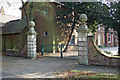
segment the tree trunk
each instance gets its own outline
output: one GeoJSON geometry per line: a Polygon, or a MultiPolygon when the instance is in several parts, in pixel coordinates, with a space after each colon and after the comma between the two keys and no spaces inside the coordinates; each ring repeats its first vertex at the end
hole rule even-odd
{"type": "Polygon", "coordinates": [[[30,11],[29,16],[29,20],[32,21],[33,19],[33,5],[34,7],[33,2],[31,2],[30,9],[29,8],[30,11]]]}
{"type": "Polygon", "coordinates": [[[66,52],[68,48],[69,43],[71,39],[73,31],[74,31],[75,25],[75,21],[72,26],[73,26],[71,30],[71,32],[69,36],[69,38],[67,42],[66,46],[64,50],[64,52],[66,52]]]}
{"type": "MultiPolygon", "coordinates": [[[[30,19],[29,21],[29,15],[27,14],[26,5],[27,4],[29,3],[27,2],[26,2],[25,6],[23,0],[21,0],[23,7],[25,16],[27,23],[29,24],[30,19]]],[[[28,24],[28,27],[30,26],[28,24]]]]}
{"type": "Polygon", "coordinates": [[[120,57],[120,32],[118,32],[118,54],[120,57]]]}

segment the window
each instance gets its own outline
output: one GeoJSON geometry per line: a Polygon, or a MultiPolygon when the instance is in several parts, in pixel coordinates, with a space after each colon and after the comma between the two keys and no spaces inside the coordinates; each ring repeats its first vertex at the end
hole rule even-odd
{"type": "Polygon", "coordinates": [[[111,28],[107,29],[110,30],[111,30],[111,28]]]}
{"type": "Polygon", "coordinates": [[[101,26],[99,24],[98,26],[98,30],[100,30],[101,26]]]}
{"type": "Polygon", "coordinates": [[[48,32],[44,32],[44,36],[48,36],[48,32]]]}
{"type": "Polygon", "coordinates": [[[108,35],[108,43],[111,43],[111,35],[108,35]]]}
{"type": "Polygon", "coordinates": [[[48,9],[47,9],[45,10],[44,11],[44,15],[48,15],[48,9]]]}
{"type": "Polygon", "coordinates": [[[98,34],[98,46],[102,45],[101,44],[101,36],[102,35],[98,34]]]}

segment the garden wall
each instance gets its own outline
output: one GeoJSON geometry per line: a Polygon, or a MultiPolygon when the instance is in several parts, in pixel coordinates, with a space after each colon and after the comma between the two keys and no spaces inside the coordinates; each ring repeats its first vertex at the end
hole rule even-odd
{"type": "Polygon", "coordinates": [[[89,62],[88,60],[89,64],[96,65],[100,65],[113,66],[120,66],[120,56],[111,56],[106,54],[99,49],[98,46],[97,47],[94,41],[93,42],[94,37],[92,36],[88,36],[88,56],[89,60],[88,58],[89,62]]]}

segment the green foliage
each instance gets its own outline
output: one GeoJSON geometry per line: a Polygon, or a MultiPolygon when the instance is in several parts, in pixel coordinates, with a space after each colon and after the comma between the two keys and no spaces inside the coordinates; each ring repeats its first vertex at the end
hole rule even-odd
{"type": "MultiPolygon", "coordinates": [[[[73,23],[77,24],[79,21],[79,15],[84,13],[85,14],[88,16],[88,21],[87,22],[89,29],[92,29],[90,30],[94,33],[96,31],[98,24],[99,24],[103,23],[105,18],[106,18],[109,13],[107,10],[109,8],[104,4],[103,4],[100,2],[80,2],[82,3],[76,2],[65,2],[63,3],[66,8],[67,8],[66,11],[60,11],[56,14],[62,14],[69,15],[66,20],[67,20],[68,23],[73,23]],[[74,12],[74,14],[71,13],[74,12]]],[[[64,23],[66,21],[61,18],[61,21],[62,19],[64,23]]],[[[72,26],[73,29],[75,26],[72,26]]]]}
{"type": "MultiPolygon", "coordinates": [[[[96,31],[97,27],[98,24],[102,24],[107,25],[117,31],[120,32],[120,26],[119,28],[120,22],[120,14],[119,16],[120,10],[120,2],[110,2],[110,4],[106,4],[108,5],[101,3],[103,2],[62,2],[66,8],[67,9],[63,11],[62,9],[57,9],[56,14],[57,12],[57,18],[58,16],[60,17],[56,20],[59,22],[59,26],[60,25],[68,23],[70,23],[74,26],[70,26],[73,28],[76,27],[72,24],[75,23],[76,25],[79,20],[79,16],[78,18],[79,15],[84,13],[85,14],[88,16],[88,21],[87,21],[89,29],[94,33],[96,31]],[[74,14],[71,13],[74,12],[74,14]],[[63,17],[66,16],[66,18],[63,17]],[[111,6],[106,6],[109,5],[111,6]]],[[[33,5],[33,2],[28,2],[29,8],[26,9],[26,13],[27,13],[31,21],[34,17],[33,18],[33,13],[37,11],[37,12],[41,12],[42,15],[43,11],[44,10],[40,10],[39,7],[44,8],[44,7],[48,7],[48,8],[52,6],[50,5],[45,3],[41,3],[33,5]]],[[[25,4],[26,3],[23,3],[23,7],[25,4]]]]}
{"type": "Polygon", "coordinates": [[[120,22],[120,14],[119,16],[120,10],[120,2],[112,2],[109,4],[105,4],[101,2],[80,2],[82,3],[78,2],[65,2],[63,3],[66,8],[67,8],[66,11],[60,11],[59,14],[64,14],[68,15],[73,13],[71,12],[75,12],[75,15],[71,15],[69,19],[68,17],[68,22],[73,23],[73,22],[77,22],[79,20],[78,15],[83,14],[83,13],[87,15],[88,16],[88,20],[87,22],[89,29],[91,29],[93,33],[96,31],[98,24],[103,24],[108,26],[108,28],[110,27],[119,32],[120,32],[120,26],[119,28],[120,22]],[[71,20],[73,20],[73,16],[75,20],[73,21],[71,20]],[[108,6],[109,5],[111,6],[108,6]]]}
{"type": "Polygon", "coordinates": [[[23,1],[22,6],[25,6],[22,8],[26,8],[25,9],[26,16],[28,16],[28,21],[33,20],[35,16],[34,15],[35,12],[41,12],[39,13],[44,14],[44,10],[41,8],[46,8],[44,7],[49,8],[52,6],[50,4],[44,3],[39,2],[41,3],[36,2],[38,3],[32,2],[27,2],[28,7],[27,5],[26,7],[26,2],[24,3],[23,1]]]}
{"type": "Polygon", "coordinates": [[[103,51],[107,54],[112,54],[112,53],[108,51],[103,51]]]}
{"type": "Polygon", "coordinates": [[[111,22],[110,21],[108,25],[119,33],[120,33],[120,2],[111,2],[110,5],[109,9],[110,13],[109,18],[111,19],[109,19],[111,22]]]}

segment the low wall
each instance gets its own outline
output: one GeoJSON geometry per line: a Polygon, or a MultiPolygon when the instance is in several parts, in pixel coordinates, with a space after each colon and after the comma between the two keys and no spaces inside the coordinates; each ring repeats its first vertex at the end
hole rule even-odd
{"type": "Polygon", "coordinates": [[[96,43],[95,45],[93,38],[95,37],[91,36],[88,36],[88,57],[89,61],[88,59],[89,64],[96,65],[100,65],[113,66],[120,66],[120,56],[111,56],[106,54],[99,49],[97,45],[96,47],[96,43]]]}
{"type": "Polygon", "coordinates": [[[16,57],[27,57],[27,45],[25,45],[23,49],[24,50],[18,51],[20,50],[11,49],[7,50],[3,52],[2,51],[3,55],[16,57]]]}

